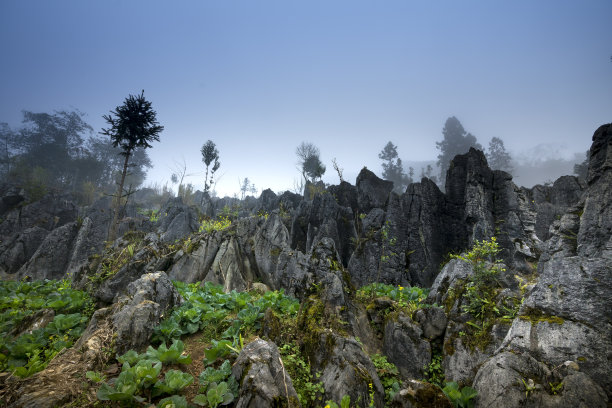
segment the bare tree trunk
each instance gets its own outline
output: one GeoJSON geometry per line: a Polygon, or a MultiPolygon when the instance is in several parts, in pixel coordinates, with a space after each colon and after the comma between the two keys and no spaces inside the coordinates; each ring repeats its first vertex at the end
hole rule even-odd
{"type": "Polygon", "coordinates": [[[114,214],[112,223],[111,224],[108,237],[108,241],[114,241],[116,237],[119,220],[119,215],[121,204],[121,199],[123,195],[123,188],[127,171],[129,158],[131,152],[129,151],[125,153],[125,158],[123,170],[121,179],[117,194],[115,197],[115,201],[113,205],[114,214]]]}

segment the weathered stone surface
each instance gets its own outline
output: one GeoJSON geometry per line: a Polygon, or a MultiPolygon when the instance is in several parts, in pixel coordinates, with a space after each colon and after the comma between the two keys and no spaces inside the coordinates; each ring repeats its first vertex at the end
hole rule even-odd
{"type": "Polygon", "coordinates": [[[276,283],[274,278],[279,261],[279,258],[282,252],[290,250],[289,243],[289,233],[286,228],[279,215],[275,213],[270,214],[261,227],[255,234],[254,239],[253,250],[259,274],[262,282],[271,287],[276,287],[276,283]]]}
{"type": "Polygon", "coordinates": [[[485,407],[560,407],[606,407],[608,399],[601,387],[582,372],[571,370],[562,376],[560,371],[553,372],[545,365],[526,355],[504,352],[497,355],[485,363],[474,380],[474,387],[478,392],[478,406],[485,407]],[[553,391],[551,384],[557,386],[562,383],[561,390],[553,391]]]}
{"type": "Polygon", "coordinates": [[[120,310],[112,315],[113,325],[117,335],[116,342],[116,349],[119,355],[131,349],[140,350],[149,344],[150,339],[153,329],[161,320],[161,316],[171,308],[180,304],[182,299],[165,273],[159,272],[144,275],[137,280],[130,283],[127,287],[127,294],[118,300],[120,310]]]}
{"type": "Polygon", "coordinates": [[[363,351],[360,345],[353,339],[344,338],[334,334],[321,334],[318,354],[312,364],[323,369],[319,380],[323,383],[325,390],[325,400],[340,401],[344,395],[349,395],[354,406],[367,407],[370,402],[370,385],[374,393],[374,405],[381,408],[384,404],[384,390],[373,364],[369,358],[363,351]]]}
{"type": "Polygon", "coordinates": [[[197,213],[195,208],[188,206],[184,204],[181,197],[177,197],[169,200],[167,204],[160,210],[160,214],[158,232],[161,236],[161,240],[165,242],[173,242],[177,239],[181,239],[198,230],[199,226],[197,213]]]}
{"type": "Polygon", "coordinates": [[[436,278],[431,288],[426,301],[431,304],[435,303],[439,305],[443,305],[447,303],[448,293],[449,289],[454,288],[458,285],[465,282],[474,272],[471,264],[460,259],[451,259],[443,268],[436,278]]]}
{"type": "Polygon", "coordinates": [[[47,236],[31,258],[17,271],[17,276],[20,278],[28,276],[35,280],[50,279],[60,279],[64,277],[69,263],[73,246],[78,230],[78,223],[72,222],[55,229],[47,236]]]}
{"type": "Polygon", "coordinates": [[[430,341],[439,338],[444,334],[447,324],[447,317],[442,308],[438,307],[430,307],[428,308],[420,309],[416,311],[414,316],[416,321],[421,325],[423,336],[430,341]]]}
{"type": "MultiPolygon", "coordinates": [[[[480,368],[475,380],[484,401],[490,406],[521,406],[532,403],[522,400],[524,393],[517,392],[515,397],[501,399],[499,391],[511,389],[516,382],[516,372],[531,372],[523,367],[526,361],[533,361],[542,366],[558,366],[573,360],[581,373],[566,377],[569,384],[579,384],[578,388],[567,387],[567,397],[562,401],[573,406],[605,406],[612,396],[612,367],[601,361],[612,355],[612,320],[608,311],[612,309],[612,286],[610,278],[612,267],[612,199],[612,168],[607,165],[612,138],[606,127],[595,132],[591,156],[589,185],[581,202],[555,222],[538,266],[539,279],[528,294],[497,355],[480,368]],[[517,361],[515,355],[527,360],[517,361]]],[[[540,399],[530,406],[560,406],[544,394],[533,392],[540,399]]],[[[535,384],[548,384],[536,376],[540,374],[533,369],[535,384]]]]}
{"type": "Polygon", "coordinates": [[[0,274],[14,274],[32,257],[50,231],[40,227],[32,227],[13,235],[0,243],[0,274]]]}
{"type": "Polygon", "coordinates": [[[431,362],[431,346],[429,342],[422,337],[423,333],[419,325],[406,316],[400,314],[396,320],[388,321],[384,329],[383,350],[389,361],[397,366],[403,378],[412,379],[419,379],[424,377],[423,368],[431,362]]]}
{"type": "Polygon", "coordinates": [[[260,408],[284,406],[292,406],[297,407],[301,406],[291,380],[285,369],[276,345],[258,338],[244,347],[233,366],[232,373],[241,385],[238,398],[235,407],[240,408],[260,408]]]}
{"type": "Polygon", "coordinates": [[[328,191],[333,195],[337,202],[341,207],[350,207],[353,213],[358,214],[359,210],[358,197],[357,192],[357,188],[346,181],[342,181],[339,185],[333,185],[328,187],[328,191]]]}
{"type": "Polygon", "coordinates": [[[393,183],[389,181],[383,180],[378,177],[371,171],[364,167],[360,172],[356,179],[357,197],[360,212],[367,213],[373,208],[385,208],[388,197],[393,188],[393,183]]]}
{"type": "Polygon", "coordinates": [[[40,200],[30,204],[20,207],[11,209],[3,215],[3,221],[0,225],[0,238],[6,237],[29,228],[38,227],[43,228],[49,231],[74,221],[77,219],[78,211],[76,206],[68,197],[56,194],[48,194],[40,200]]]}

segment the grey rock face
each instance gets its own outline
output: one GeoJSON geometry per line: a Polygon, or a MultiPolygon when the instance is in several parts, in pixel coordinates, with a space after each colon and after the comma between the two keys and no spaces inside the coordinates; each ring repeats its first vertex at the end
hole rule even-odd
{"type": "Polygon", "coordinates": [[[184,204],[180,196],[169,200],[165,207],[160,210],[160,215],[158,231],[163,242],[173,242],[177,239],[183,238],[191,233],[197,231],[199,227],[197,213],[195,209],[184,204]]]}
{"type": "Polygon", "coordinates": [[[408,317],[401,315],[394,321],[390,321],[385,325],[383,344],[383,350],[389,361],[397,366],[403,378],[416,379],[424,378],[423,367],[427,366],[431,361],[431,347],[429,342],[422,337],[423,333],[419,325],[414,322],[408,317]]]}
{"type": "Polygon", "coordinates": [[[17,276],[22,277],[28,276],[35,280],[50,279],[59,279],[63,278],[69,263],[73,245],[75,239],[78,231],[78,226],[76,222],[72,222],[55,229],[47,236],[31,258],[17,271],[17,276]]]}
{"type": "Polygon", "coordinates": [[[436,307],[428,307],[430,308],[420,309],[415,312],[415,319],[421,326],[422,331],[425,338],[431,341],[441,337],[443,335],[447,325],[447,317],[442,308],[436,307]]]}
{"type": "Polygon", "coordinates": [[[12,209],[3,215],[3,221],[0,225],[0,238],[6,237],[29,228],[38,227],[43,228],[49,231],[76,220],[78,214],[78,210],[75,204],[66,197],[54,194],[48,194],[40,200],[22,207],[12,209]]]}
{"type": "Polygon", "coordinates": [[[32,227],[13,235],[6,240],[0,243],[0,273],[13,274],[17,272],[22,265],[32,257],[45,238],[50,232],[40,227],[32,227]]]}
{"type": "MultiPolygon", "coordinates": [[[[567,388],[568,398],[572,400],[571,406],[606,406],[612,395],[612,368],[601,361],[612,355],[612,320],[609,312],[612,308],[612,286],[609,273],[612,269],[612,169],[609,165],[612,137],[608,127],[604,126],[595,132],[591,153],[589,185],[581,202],[552,224],[551,235],[538,266],[539,279],[525,300],[497,355],[480,369],[475,380],[482,401],[491,406],[517,406],[524,403],[519,396],[502,400],[498,390],[512,388],[516,382],[516,372],[533,372],[535,377],[542,374],[534,370],[524,369],[525,361],[534,361],[541,366],[554,367],[572,360],[580,374],[568,375],[566,382],[581,388],[567,388]],[[523,356],[519,362],[514,354],[523,356]]],[[[561,406],[546,395],[533,392],[542,400],[530,406],[561,406]]],[[[534,378],[535,383],[547,384],[534,378]]]]}
{"type": "Polygon", "coordinates": [[[365,167],[360,172],[356,179],[357,197],[358,204],[361,212],[368,213],[373,208],[385,208],[388,197],[393,188],[393,183],[379,178],[365,167]]]}
{"type": "Polygon", "coordinates": [[[485,407],[562,407],[607,407],[607,398],[601,387],[583,373],[573,369],[565,370],[551,370],[546,366],[530,356],[504,352],[497,355],[484,364],[474,380],[474,386],[478,391],[478,406],[485,407]],[[555,386],[562,384],[561,389],[553,391],[551,384],[555,386]]]}
{"type": "Polygon", "coordinates": [[[291,380],[283,365],[278,349],[274,343],[258,339],[244,346],[233,366],[232,373],[241,385],[237,402],[235,406],[241,408],[260,408],[284,406],[300,407],[299,401],[291,380]]]}
{"type": "Polygon", "coordinates": [[[359,405],[355,404],[355,406],[367,407],[370,401],[369,389],[370,383],[373,387],[375,407],[380,407],[384,406],[384,390],[373,364],[355,340],[341,337],[331,333],[321,335],[320,342],[320,348],[321,352],[316,355],[315,367],[322,367],[322,374],[319,380],[324,384],[326,400],[340,401],[344,395],[349,395],[352,403],[359,401],[359,405]]]}
{"type": "Polygon", "coordinates": [[[544,241],[551,237],[549,230],[554,221],[558,219],[567,212],[570,207],[578,204],[586,186],[577,178],[573,176],[563,176],[556,180],[552,186],[544,186],[538,185],[533,187],[532,191],[533,201],[537,209],[536,232],[539,238],[544,241]]]}
{"type": "Polygon", "coordinates": [[[160,322],[161,316],[171,308],[180,304],[182,299],[164,272],[158,272],[144,275],[137,280],[130,283],[127,288],[127,294],[119,299],[118,303],[120,310],[113,314],[112,319],[113,325],[117,335],[116,343],[117,353],[121,354],[130,349],[140,350],[148,344],[154,327],[160,322]]]}

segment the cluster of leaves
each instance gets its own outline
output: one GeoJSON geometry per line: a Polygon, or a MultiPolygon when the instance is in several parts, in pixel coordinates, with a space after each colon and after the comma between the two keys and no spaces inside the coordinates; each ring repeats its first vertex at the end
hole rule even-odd
{"type": "Polygon", "coordinates": [[[33,282],[17,281],[0,281],[0,371],[9,371],[20,377],[27,377],[45,368],[50,360],[62,349],[70,347],[81,334],[88,322],[93,309],[93,303],[89,296],[84,292],[71,289],[69,280],[57,281],[46,280],[33,282]],[[42,309],[52,309],[55,313],[53,320],[45,327],[39,328],[22,334],[15,338],[13,334],[19,334],[19,325],[26,319],[42,309]]]}
{"type": "MultiPolygon", "coordinates": [[[[157,349],[150,346],[145,353],[139,354],[132,350],[117,358],[122,365],[122,370],[119,376],[106,383],[105,378],[99,374],[91,371],[86,374],[88,379],[101,385],[97,392],[98,399],[102,401],[118,401],[124,404],[147,401],[150,403],[152,399],[164,396],[170,395],[159,401],[158,407],[176,406],[175,407],[188,406],[185,397],[179,395],[183,390],[194,382],[193,376],[180,370],[172,369],[166,370],[161,379],[163,366],[168,366],[191,363],[191,358],[184,354],[184,345],[180,340],[176,340],[169,348],[164,343],[157,349]]],[[[203,394],[199,394],[194,397],[193,403],[201,406],[214,407],[231,403],[237,394],[238,388],[235,378],[231,376],[231,366],[227,360],[220,369],[208,368],[200,374],[199,380],[203,394]]]]}
{"type": "Polygon", "coordinates": [[[186,283],[175,281],[174,285],[185,300],[180,306],[172,310],[169,316],[165,319],[154,329],[153,342],[168,341],[179,338],[185,334],[190,334],[202,331],[204,339],[212,342],[213,346],[209,354],[213,356],[214,350],[218,350],[218,357],[223,357],[228,344],[238,346],[241,332],[255,331],[259,329],[265,310],[269,308],[283,316],[296,316],[299,309],[299,302],[280,291],[268,292],[263,295],[249,292],[236,292],[224,293],[222,286],[207,282],[203,285],[186,283]]]}
{"type": "Polygon", "coordinates": [[[498,259],[500,248],[494,236],[489,240],[475,241],[472,249],[465,254],[451,256],[454,258],[463,260],[471,264],[474,271],[466,283],[463,289],[461,310],[474,318],[466,323],[477,344],[484,344],[490,328],[497,319],[506,320],[511,320],[516,316],[521,300],[513,298],[502,299],[498,301],[497,296],[500,290],[500,285],[497,278],[500,273],[505,271],[502,264],[502,260],[498,259]]]}
{"type": "Polygon", "coordinates": [[[201,233],[203,232],[210,233],[214,231],[222,231],[230,227],[232,223],[231,219],[225,216],[220,216],[217,220],[209,218],[203,219],[200,224],[199,231],[201,233]]]}
{"type": "Polygon", "coordinates": [[[387,357],[376,353],[375,355],[371,356],[371,360],[375,367],[385,391],[385,400],[387,404],[390,404],[396,393],[400,391],[401,385],[401,381],[397,367],[392,363],[388,362],[387,357]]]}
{"type": "Polygon", "coordinates": [[[478,393],[474,388],[467,386],[460,388],[456,382],[448,382],[442,390],[456,408],[474,408],[474,399],[478,393]]]}
{"type": "Polygon", "coordinates": [[[394,301],[394,309],[397,311],[402,311],[410,315],[417,309],[427,306],[424,303],[428,293],[428,289],[419,288],[415,286],[411,287],[395,286],[382,283],[373,283],[362,287],[358,290],[356,296],[357,300],[365,304],[376,298],[387,298],[394,301]]]}
{"type": "Polygon", "coordinates": [[[435,353],[432,358],[431,362],[423,367],[425,376],[425,381],[438,386],[441,388],[444,386],[445,375],[444,370],[442,366],[442,354],[435,353]]]}
{"type": "Polygon", "coordinates": [[[350,408],[350,396],[348,395],[344,395],[341,400],[340,405],[340,406],[335,402],[331,400],[326,401],[326,404],[324,408],[350,408]]]}
{"type": "Polygon", "coordinates": [[[324,391],[323,383],[318,380],[320,373],[313,374],[310,365],[303,357],[298,346],[294,343],[288,343],[279,348],[284,366],[292,380],[293,384],[298,395],[301,406],[318,406],[322,401],[324,391]]]}

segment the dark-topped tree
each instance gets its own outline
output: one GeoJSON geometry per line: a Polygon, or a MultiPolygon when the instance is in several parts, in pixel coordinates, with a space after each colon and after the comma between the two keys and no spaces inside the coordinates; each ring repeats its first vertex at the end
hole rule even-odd
{"type": "Polygon", "coordinates": [[[125,179],[127,172],[130,157],[136,147],[148,148],[152,147],[151,142],[155,141],[159,141],[159,134],[164,128],[157,122],[156,113],[152,108],[152,104],[144,98],[144,89],[139,96],[129,95],[125,100],[123,105],[119,106],[108,115],[102,116],[111,127],[104,129],[99,133],[110,137],[114,147],[119,147],[123,150],[121,153],[125,158],[122,174],[114,204],[114,215],[109,234],[109,241],[115,240],[117,227],[119,219],[119,210],[122,198],[125,179]]]}

